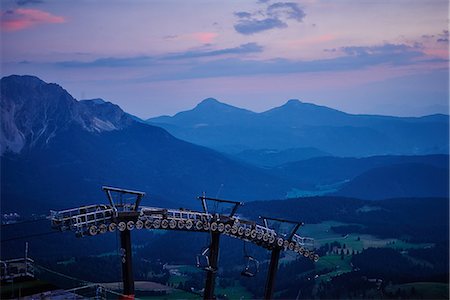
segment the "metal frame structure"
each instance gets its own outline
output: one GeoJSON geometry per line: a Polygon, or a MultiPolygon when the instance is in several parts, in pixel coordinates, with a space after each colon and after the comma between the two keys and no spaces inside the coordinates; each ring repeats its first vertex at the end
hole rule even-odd
{"type": "Polygon", "coordinates": [[[24,258],[11,259],[4,261],[0,261],[0,277],[1,281],[9,281],[18,278],[26,277],[30,277],[34,278],[34,260],[30,258],[26,257],[24,258]]]}
{"type": "MultiPolygon", "coordinates": [[[[303,247],[307,245],[307,241],[308,242],[313,240],[310,238],[305,238],[300,236],[296,234],[300,227],[305,224],[302,222],[293,221],[284,219],[260,216],[259,218],[262,219],[265,226],[268,227],[268,220],[277,222],[282,223],[288,223],[294,226],[287,234],[283,242],[277,239],[278,247],[271,249],[271,257],[269,265],[268,273],[265,286],[265,291],[264,295],[265,299],[272,299],[275,283],[276,273],[278,269],[279,258],[282,247],[283,247],[289,250],[297,252],[306,257],[310,257],[314,253],[303,247]]],[[[316,262],[318,260],[318,256],[313,258],[316,262]]],[[[313,242],[309,245],[313,247],[313,242]]]]}
{"type": "Polygon", "coordinates": [[[320,258],[310,248],[312,239],[299,236],[295,233],[303,223],[265,217],[262,224],[236,216],[237,208],[244,203],[234,201],[210,198],[204,196],[198,197],[202,202],[203,212],[184,209],[174,209],[140,206],[141,199],[146,193],[111,187],[103,187],[110,203],[109,205],[92,205],[60,211],[51,211],[51,223],[53,228],[62,231],[74,231],[77,237],[97,235],[118,230],[121,235],[122,266],[124,294],[133,297],[134,293],[134,284],[131,260],[131,239],[130,232],[135,229],[155,229],[206,232],[211,234],[211,243],[209,247],[208,259],[210,266],[207,275],[205,286],[204,299],[214,299],[214,290],[219,251],[219,245],[220,235],[226,235],[246,241],[271,251],[272,255],[266,286],[265,299],[271,299],[276,271],[278,264],[280,251],[292,251],[316,261],[320,258]],[[267,220],[293,223],[298,225],[287,237],[268,227],[267,220]],[[206,200],[234,204],[229,214],[209,213],[206,200]],[[113,201],[112,193],[137,196],[134,203],[117,203],[113,201]]]}

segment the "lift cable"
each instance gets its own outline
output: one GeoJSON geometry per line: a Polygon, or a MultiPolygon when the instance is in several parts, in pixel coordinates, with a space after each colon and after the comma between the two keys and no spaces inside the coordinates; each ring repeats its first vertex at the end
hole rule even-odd
{"type": "Polygon", "coordinates": [[[17,240],[26,239],[43,236],[49,235],[57,233],[62,233],[58,231],[52,231],[48,232],[40,233],[28,235],[23,236],[15,237],[4,239],[1,240],[1,243],[3,243],[17,240]]]}
{"type": "MultiPolygon", "coordinates": [[[[67,290],[67,292],[71,292],[88,287],[95,286],[102,286],[103,289],[108,292],[123,297],[124,295],[104,287],[101,284],[88,281],[84,280],[68,275],[50,269],[41,265],[34,263],[34,267],[52,273],[61,277],[63,277],[82,284],[83,286],[67,290]]],[[[137,298],[136,298],[134,299],[139,299],[137,298]]]]}
{"type": "Polygon", "coordinates": [[[73,281],[75,281],[84,285],[93,284],[93,283],[88,281],[73,277],[50,269],[41,265],[34,263],[34,267],[38,268],[57,275],[73,281]]]}
{"type": "Polygon", "coordinates": [[[216,194],[216,197],[214,198],[218,198],[222,189],[224,185],[223,183],[222,183],[219,188],[216,194]]]}
{"type": "MultiPolygon", "coordinates": [[[[113,294],[117,296],[124,297],[124,295],[120,293],[114,291],[106,288],[100,284],[94,283],[91,284],[82,286],[74,288],[67,290],[64,291],[69,292],[75,292],[83,289],[95,287],[99,287],[99,286],[105,291],[109,293],[113,294]]],[[[137,299],[139,298],[134,298],[137,299]]]]}

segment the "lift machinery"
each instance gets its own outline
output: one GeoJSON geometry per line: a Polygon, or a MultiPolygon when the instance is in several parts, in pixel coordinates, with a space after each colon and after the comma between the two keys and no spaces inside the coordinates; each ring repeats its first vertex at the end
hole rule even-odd
{"type": "MultiPolygon", "coordinates": [[[[207,272],[203,299],[214,299],[215,280],[218,268],[219,246],[220,236],[225,235],[251,243],[271,251],[271,256],[265,289],[265,299],[272,299],[277,268],[281,251],[291,251],[316,261],[320,258],[312,251],[313,245],[313,239],[301,237],[296,232],[303,223],[274,218],[260,217],[264,224],[258,224],[254,221],[248,220],[236,215],[237,209],[244,203],[233,201],[213,198],[209,198],[204,195],[198,198],[201,202],[203,211],[198,211],[186,209],[174,209],[140,206],[141,200],[145,196],[144,192],[104,186],[102,188],[110,203],[84,206],[60,211],[51,211],[51,221],[53,229],[63,231],[74,231],[77,237],[92,236],[118,230],[120,234],[120,247],[122,266],[123,294],[133,299],[134,295],[134,283],[132,267],[131,230],[152,229],[204,232],[211,234],[211,242],[197,258],[197,265],[201,267],[207,272]],[[268,221],[294,224],[293,228],[288,234],[279,232],[268,226],[268,221]],[[225,213],[212,212],[208,210],[207,201],[232,205],[231,209],[225,213]]],[[[255,275],[249,269],[256,262],[248,258],[248,275],[255,275]]]]}

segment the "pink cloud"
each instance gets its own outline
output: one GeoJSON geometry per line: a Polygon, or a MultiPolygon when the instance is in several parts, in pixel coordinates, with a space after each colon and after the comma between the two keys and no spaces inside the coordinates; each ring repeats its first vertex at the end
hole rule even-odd
{"type": "Polygon", "coordinates": [[[448,59],[449,53],[448,44],[446,44],[442,46],[444,47],[436,48],[431,48],[433,47],[423,49],[423,51],[426,55],[443,59],[448,59]]]}
{"type": "Polygon", "coordinates": [[[204,44],[208,44],[213,42],[213,41],[218,35],[217,33],[211,32],[195,32],[197,33],[193,33],[189,36],[196,40],[204,44]]]}
{"type": "Polygon", "coordinates": [[[19,9],[4,11],[1,14],[1,29],[5,31],[16,31],[26,29],[40,24],[51,23],[61,23],[66,22],[64,18],[60,16],[56,16],[48,12],[42,11],[43,10],[18,8],[19,9]]]}
{"type": "Polygon", "coordinates": [[[189,33],[177,35],[169,35],[164,37],[165,40],[179,40],[192,42],[193,41],[198,42],[204,44],[209,44],[213,43],[214,39],[218,37],[220,35],[219,34],[212,32],[192,32],[194,33],[189,33]]]}

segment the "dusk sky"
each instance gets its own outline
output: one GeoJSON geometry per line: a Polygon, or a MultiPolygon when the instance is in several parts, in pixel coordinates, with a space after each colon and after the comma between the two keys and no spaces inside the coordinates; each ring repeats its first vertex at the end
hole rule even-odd
{"type": "Polygon", "coordinates": [[[174,113],[192,108],[204,98],[212,97],[229,104],[259,112],[280,105],[293,98],[353,113],[361,113],[415,116],[437,113],[448,113],[448,68],[449,23],[448,0],[312,0],[281,2],[273,1],[164,0],[154,1],[20,0],[16,1],[1,0],[2,77],[13,74],[28,74],[37,76],[46,81],[58,83],[77,99],[103,98],[119,105],[126,111],[142,118],[174,113]]]}

